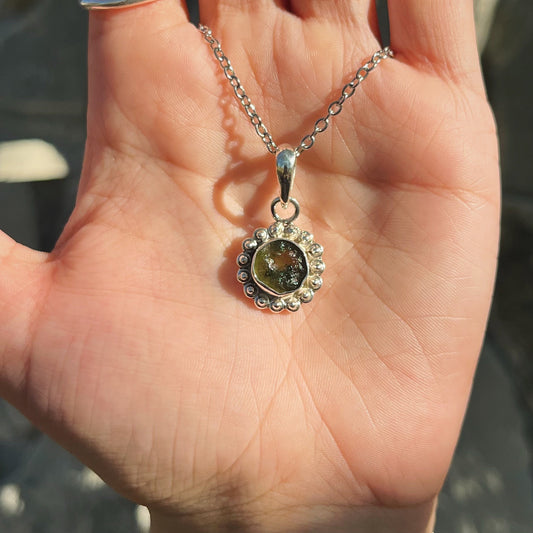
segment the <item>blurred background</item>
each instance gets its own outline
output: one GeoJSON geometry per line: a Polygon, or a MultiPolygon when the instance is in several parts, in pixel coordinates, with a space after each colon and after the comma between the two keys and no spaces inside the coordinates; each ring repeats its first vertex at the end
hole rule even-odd
{"type": "MultiPolygon", "coordinates": [[[[477,0],[476,9],[479,42],[489,97],[494,109],[500,133],[503,183],[502,245],[495,296],[488,331],[460,441],[440,500],[436,533],[533,533],[533,181],[531,177],[531,158],[533,135],[533,77],[530,54],[533,47],[533,0],[477,0]]],[[[19,242],[43,250],[51,250],[73,207],[82,163],[85,136],[87,15],[74,0],[0,0],[0,227],[19,242]]],[[[116,495],[93,473],[41,433],[11,407],[0,401],[0,533],[140,533],[149,530],[148,511],[116,495]]],[[[379,1],[383,40],[387,42],[386,1],[379,1]]],[[[189,1],[193,21],[198,19],[198,11],[194,1],[189,1]]]]}

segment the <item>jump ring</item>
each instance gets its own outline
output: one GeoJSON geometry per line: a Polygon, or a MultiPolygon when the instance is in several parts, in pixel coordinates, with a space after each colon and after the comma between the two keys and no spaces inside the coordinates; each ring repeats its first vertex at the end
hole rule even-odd
{"type": "Polygon", "coordinates": [[[271,211],[274,218],[277,222],[281,222],[287,224],[291,223],[298,217],[300,212],[300,208],[299,204],[297,200],[293,198],[289,198],[289,202],[294,206],[294,212],[292,216],[286,218],[280,217],[276,210],[276,206],[281,202],[281,198],[277,196],[273,201],[271,205],[271,211]]]}

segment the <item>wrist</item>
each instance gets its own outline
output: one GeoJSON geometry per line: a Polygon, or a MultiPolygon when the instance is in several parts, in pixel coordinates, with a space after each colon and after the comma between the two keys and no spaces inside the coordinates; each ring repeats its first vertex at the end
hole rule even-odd
{"type": "Polygon", "coordinates": [[[356,507],[350,508],[329,506],[300,509],[288,509],[274,513],[270,512],[246,518],[244,512],[240,515],[231,510],[221,510],[215,515],[210,512],[194,514],[168,514],[151,511],[151,524],[150,533],[216,533],[230,531],[234,533],[290,533],[303,533],[311,529],[317,533],[333,531],[337,533],[370,532],[375,533],[434,533],[437,502],[437,496],[429,501],[415,506],[396,508],[356,507]]]}

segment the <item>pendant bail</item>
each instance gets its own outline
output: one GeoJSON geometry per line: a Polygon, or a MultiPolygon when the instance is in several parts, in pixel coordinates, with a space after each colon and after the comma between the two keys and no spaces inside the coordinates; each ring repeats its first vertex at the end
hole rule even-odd
{"type": "Polygon", "coordinates": [[[278,179],[280,186],[280,197],[283,209],[287,207],[291,197],[290,196],[294,181],[296,166],[296,152],[289,145],[282,145],[276,155],[276,168],[278,179]]]}

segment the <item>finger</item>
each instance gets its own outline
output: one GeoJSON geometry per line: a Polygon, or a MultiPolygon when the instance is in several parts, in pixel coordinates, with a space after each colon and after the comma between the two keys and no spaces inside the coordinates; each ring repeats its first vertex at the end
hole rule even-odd
{"type": "Polygon", "coordinates": [[[88,128],[90,137],[103,128],[108,128],[104,133],[108,142],[113,142],[111,130],[126,132],[127,128],[112,123],[111,119],[122,115],[126,120],[133,120],[133,108],[139,109],[150,102],[153,110],[156,106],[155,95],[162,82],[182,66],[183,55],[180,51],[180,28],[194,28],[189,24],[184,0],[158,0],[150,3],[134,5],[127,8],[96,10],[90,11],[89,46],[89,121],[88,128]]]}
{"type": "Polygon", "coordinates": [[[246,0],[220,0],[216,1],[210,0],[199,0],[200,19],[203,24],[216,28],[220,19],[228,20],[233,18],[240,19],[241,15],[256,17],[261,17],[257,20],[262,20],[266,22],[265,16],[268,12],[272,13],[281,5],[279,0],[256,0],[252,1],[246,0]]]}
{"type": "MultiPolygon", "coordinates": [[[[186,23],[188,19],[187,0],[132,0],[126,5],[118,7],[115,5],[121,3],[121,0],[80,0],[82,6],[86,7],[91,9],[90,14],[97,20],[111,20],[116,19],[118,15],[137,18],[141,16],[147,17],[149,15],[157,17],[159,13],[165,13],[172,14],[168,21],[179,21],[186,23]],[[106,9],[108,7],[115,9],[106,9]]],[[[146,29],[150,31],[151,22],[147,20],[146,29]]]]}
{"type": "Polygon", "coordinates": [[[24,388],[30,354],[31,341],[40,304],[46,292],[46,263],[48,255],[30,249],[18,244],[0,231],[0,391],[3,397],[16,404],[24,388]]]}
{"type": "Polygon", "coordinates": [[[388,0],[391,36],[391,46],[399,58],[417,66],[431,68],[456,78],[464,77],[469,82],[472,76],[477,84],[481,80],[475,33],[473,0],[465,0],[447,2],[440,0],[388,0]]]}
{"type": "Polygon", "coordinates": [[[375,0],[338,0],[334,2],[329,2],[321,0],[289,0],[287,6],[290,11],[305,21],[331,22],[350,31],[348,43],[361,45],[362,49],[375,47],[379,37],[378,20],[376,10],[375,0]],[[363,36],[371,38],[368,42],[362,40],[363,36]]]}
{"type": "Polygon", "coordinates": [[[115,60],[130,61],[123,66],[135,67],[134,56],[144,47],[150,48],[154,45],[161,45],[160,33],[166,29],[188,23],[188,12],[186,6],[186,0],[156,0],[148,3],[134,4],[126,8],[114,9],[95,9],[90,11],[90,20],[89,51],[95,60],[108,61],[115,60]]]}
{"type": "Polygon", "coordinates": [[[99,98],[106,89],[124,92],[131,91],[133,85],[147,75],[145,68],[149,59],[163,67],[164,63],[157,62],[158,53],[162,51],[166,43],[164,33],[189,22],[184,0],[159,0],[146,4],[134,5],[127,8],[103,10],[94,10],[90,12],[89,53],[89,66],[90,98],[97,90],[99,98]]]}
{"type": "Polygon", "coordinates": [[[338,0],[334,2],[330,2],[322,0],[289,0],[286,7],[295,14],[302,18],[319,18],[344,22],[358,22],[366,23],[371,4],[373,4],[373,0],[365,0],[361,1],[351,0],[338,0]]]}

